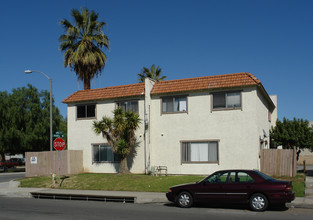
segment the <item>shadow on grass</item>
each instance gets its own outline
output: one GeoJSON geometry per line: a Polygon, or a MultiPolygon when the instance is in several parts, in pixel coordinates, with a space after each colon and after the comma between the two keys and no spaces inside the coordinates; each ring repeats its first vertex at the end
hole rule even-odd
{"type": "Polygon", "coordinates": [[[60,186],[62,186],[64,180],[71,177],[67,176],[61,176],[60,179],[60,186]]]}

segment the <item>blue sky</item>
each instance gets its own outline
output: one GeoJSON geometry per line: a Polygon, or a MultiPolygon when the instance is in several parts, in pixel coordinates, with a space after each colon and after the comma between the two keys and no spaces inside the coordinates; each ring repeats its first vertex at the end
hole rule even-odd
{"type": "Polygon", "coordinates": [[[94,79],[91,84],[91,88],[97,88],[136,83],[138,74],[143,66],[159,65],[168,79],[178,79],[241,72],[249,72],[255,75],[262,83],[269,94],[276,94],[278,98],[278,118],[301,118],[313,121],[313,1],[297,0],[189,0],[161,0],[157,1],[147,0],[57,0],[51,1],[37,0],[1,1],[0,25],[1,29],[0,38],[1,42],[0,69],[1,74],[0,91],[10,91],[14,88],[25,86],[29,83],[41,90],[49,90],[49,81],[39,73],[25,74],[24,69],[38,70],[53,78],[53,93],[56,105],[61,111],[62,115],[66,116],[66,105],[61,102],[72,93],[83,88],[83,83],[77,81],[76,74],[63,66],[63,55],[59,50],[58,37],[64,33],[59,23],[64,18],[71,20],[70,9],[86,7],[99,13],[100,19],[108,23],[104,31],[110,40],[110,50],[106,51],[108,61],[100,77],[94,79]]]}

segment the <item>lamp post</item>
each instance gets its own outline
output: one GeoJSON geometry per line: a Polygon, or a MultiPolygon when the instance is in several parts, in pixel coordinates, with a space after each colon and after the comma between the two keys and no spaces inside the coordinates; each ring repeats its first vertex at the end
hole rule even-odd
{"type": "Polygon", "coordinates": [[[42,74],[43,75],[48,79],[49,79],[50,83],[50,151],[52,151],[53,140],[52,138],[53,132],[52,127],[53,129],[52,124],[52,78],[51,78],[44,73],[39,71],[31,70],[25,70],[24,72],[27,74],[29,74],[33,72],[37,72],[42,74]]]}

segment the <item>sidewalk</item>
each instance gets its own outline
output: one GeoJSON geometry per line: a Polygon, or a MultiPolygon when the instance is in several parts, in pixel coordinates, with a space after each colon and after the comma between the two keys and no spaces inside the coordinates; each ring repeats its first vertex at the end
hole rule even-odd
{"type": "Polygon", "coordinates": [[[307,175],[306,177],[306,181],[305,185],[306,185],[305,193],[305,197],[298,197],[288,205],[288,207],[305,208],[313,208],[313,177],[307,175]]]}
{"type": "MultiPolygon", "coordinates": [[[[32,197],[31,193],[47,194],[56,195],[65,195],[69,196],[72,195],[91,196],[122,197],[130,197],[134,198],[134,202],[143,204],[148,203],[167,203],[168,201],[164,193],[144,192],[115,191],[86,190],[71,190],[61,189],[39,188],[22,188],[18,187],[20,182],[14,181],[4,183],[0,183],[0,196],[17,197],[31,198],[32,197]]],[[[289,208],[308,208],[313,209],[313,176],[306,176],[306,197],[296,197],[296,199],[290,203],[285,204],[289,208]]]]}
{"type": "Polygon", "coordinates": [[[168,201],[164,193],[146,192],[141,192],[119,191],[113,191],[91,190],[73,190],[61,189],[39,188],[22,188],[18,187],[20,182],[14,181],[4,183],[0,183],[0,196],[17,197],[31,198],[32,197],[31,193],[47,194],[66,195],[78,195],[85,196],[114,197],[118,197],[122,198],[126,197],[130,197],[134,198],[134,203],[167,203],[168,201]]]}

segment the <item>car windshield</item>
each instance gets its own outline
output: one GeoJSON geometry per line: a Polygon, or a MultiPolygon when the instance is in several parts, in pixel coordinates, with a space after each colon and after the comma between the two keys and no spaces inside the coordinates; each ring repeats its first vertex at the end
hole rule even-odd
{"type": "Polygon", "coordinates": [[[270,177],[263,173],[259,171],[255,171],[256,173],[266,180],[272,180],[270,181],[275,180],[274,178],[270,177]]]}

